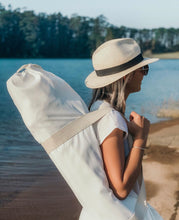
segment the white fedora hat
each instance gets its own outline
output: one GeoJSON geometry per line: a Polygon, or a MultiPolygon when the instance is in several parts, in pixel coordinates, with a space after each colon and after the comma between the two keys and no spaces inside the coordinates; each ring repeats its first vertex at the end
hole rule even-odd
{"type": "Polygon", "coordinates": [[[112,40],[106,42],[97,48],[93,54],[92,59],[94,70],[91,74],[89,74],[85,81],[86,86],[89,88],[100,88],[108,85],[118,80],[124,76],[134,71],[139,68],[149,64],[157,61],[159,58],[146,58],[144,59],[141,53],[141,50],[139,46],[136,41],[130,38],[120,38],[112,40]]]}

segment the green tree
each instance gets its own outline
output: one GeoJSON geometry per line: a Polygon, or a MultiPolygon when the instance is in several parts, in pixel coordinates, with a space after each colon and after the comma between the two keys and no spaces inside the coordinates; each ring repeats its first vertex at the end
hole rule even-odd
{"type": "Polygon", "coordinates": [[[70,18],[64,16],[60,13],[48,14],[43,13],[35,14],[34,11],[23,11],[19,9],[12,10],[10,5],[6,10],[0,3],[0,57],[58,57],[65,58],[69,57],[84,58],[90,57],[94,50],[105,41],[116,38],[121,38],[130,37],[135,39],[140,45],[143,51],[149,50],[155,53],[174,51],[179,51],[179,29],[172,28],[142,29],[129,28],[124,26],[117,27],[107,22],[107,20],[103,15],[93,18],[86,17],[75,14],[70,18]]]}
{"type": "Polygon", "coordinates": [[[24,11],[21,15],[21,19],[19,23],[19,27],[22,34],[24,38],[23,51],[24,49],[24,57],[38,57],[39,54],[38,41],[37,35],[38,31],[38,18],[33,11],[24,11]]]}
{"type": "Polygon", "coordinates": [[[99,46],[105,41],[105,37],[107,32],[107,28],[106,27],[108,24],[106,18],[102,15],[99,16],[94,19],[92,18],[89,20],[91,28],[91,32],[89,37],[90,41],[90,45],[91,53],[99,46]]]}
{"type": "Polygon", "coordinates": [[[19,25],[21,18],[21,14],[19,10],[17,8],[15,11],[11,11],[11,10],[10,6],[8,10],[5,10],[1,5],[0,14],[0,57],[21,57],[23,53],[22,48],[23,47],[21,47],[24,41],[23,38],[23,34],[20,29],[19,25]]]}
{"type": "Polygon", "coordinates": [[[75,14],[71,17],[70,22],[70,28],[72,31],[72,35],[70,49],[72,58],[73,57],[79,57],[86,58],[90,56],[89,38],[90,32],[89,18],[87,17],[82,17],[75,14]]]}

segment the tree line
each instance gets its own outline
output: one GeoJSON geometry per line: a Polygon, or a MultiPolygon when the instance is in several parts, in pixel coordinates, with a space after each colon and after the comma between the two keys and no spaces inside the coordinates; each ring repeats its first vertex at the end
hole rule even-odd
{"type": "Polygon", "coordinates": [[[0,2],[0,57],[3,58],[89,58],[94,50],[105,41],[116,38],[130,37],[135,39],[140,45],[143,52],[150,50],[153,53],[159,53],[179,51],[179,28],[169,28],[141,29],[130,28],[123,26],[118,27],[108,23],[107,19],[102,15],[95,18],[80,16],[76,14],[72,15],[70,18],[59,13],[50,14],[42,13],[37,14],[33,11],[17,9],[12,10],[11,5],[6,9],[0,2]]]}

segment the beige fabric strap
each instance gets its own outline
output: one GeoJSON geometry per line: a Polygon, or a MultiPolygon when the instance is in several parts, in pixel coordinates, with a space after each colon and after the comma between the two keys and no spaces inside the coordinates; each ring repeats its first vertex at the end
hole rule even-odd
{"type": "Polygon", "coordinates": [[[44,147],[44,148],[48,154],[71,138],[77,134],[81,131],[93,124],[101,118],[111,110],[111,108],[110,107],[106,107],[92,112],[90,112],[84,115],[68,124],[63,128],[58,131],[48,139],[44,142],[40,144],[44,147]]]}

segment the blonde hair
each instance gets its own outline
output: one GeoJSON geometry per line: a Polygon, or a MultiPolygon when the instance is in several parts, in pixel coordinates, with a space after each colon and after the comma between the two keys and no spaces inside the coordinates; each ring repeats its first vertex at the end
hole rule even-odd
{"type": "Polygon", "coordinates": [[[94,102],[98,100],[104,100],[108,102],[114,109],[122,113],[123,115],[125,112],[126,105],[125,96],[125,88],[128,81],[131,75],[132,74],[128,74],[126,78],[122,78],[106,86],[101,88],[93,89],[93,94],[92,99],[89,105],[89,110],[94,102]]]}

